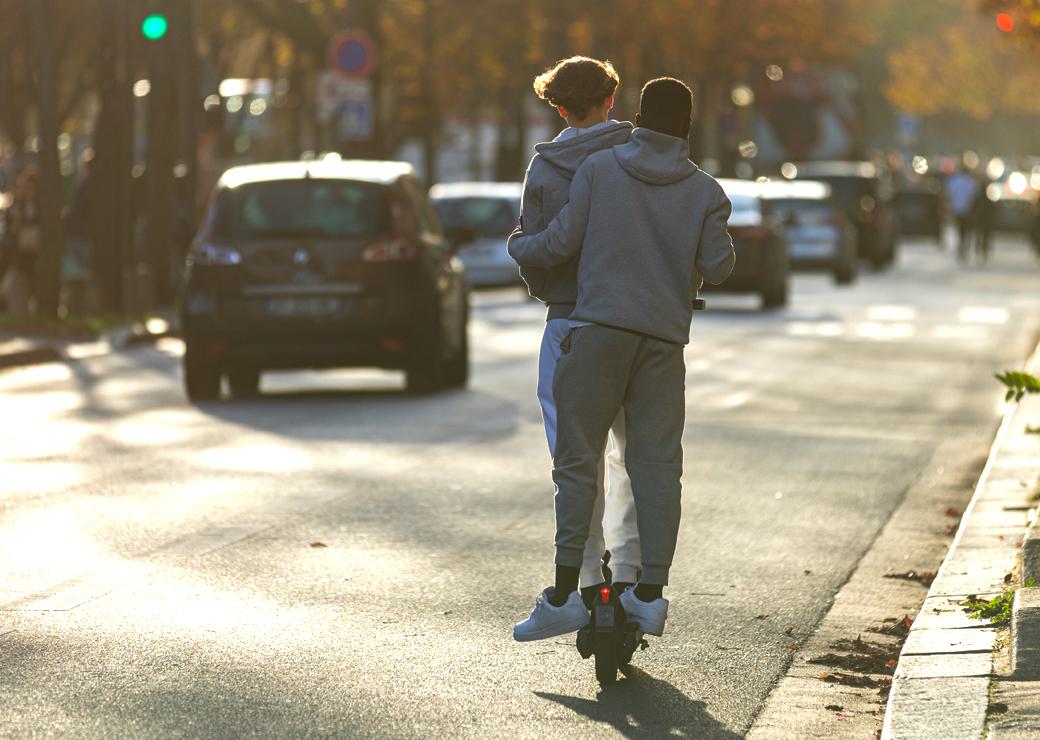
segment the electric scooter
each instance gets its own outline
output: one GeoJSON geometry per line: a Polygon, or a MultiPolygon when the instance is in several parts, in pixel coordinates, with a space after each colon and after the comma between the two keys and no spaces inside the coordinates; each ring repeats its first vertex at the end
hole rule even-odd
{"type": "Polygon", "coordinates": [[[577,632],[576,643],[578,651],[584,660],[594,656],[596,676],[601,686],[616,683],[619,668],[628,665],[637,649],[646,649],[649,645],[637,623],[628,621],[626,613],[612,584],[612,575],[608,565],[610,555],[608,551],[604,557],[603,571],[605,582],[594,596],[589,624],[577,632]]]}

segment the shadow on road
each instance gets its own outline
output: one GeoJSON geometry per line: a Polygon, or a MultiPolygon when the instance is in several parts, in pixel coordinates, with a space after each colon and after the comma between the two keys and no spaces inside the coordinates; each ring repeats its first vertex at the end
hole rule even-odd
{"type": "Polygon", "coordinates": [[[681,737],[703,739],[736,739],[742,736],[729,730],[708,714],[704,702],[693,700],[664,680],[654,678],[639,668],[629,666],[622,669],[626,677],[614,685],[603,688],[595,700],[536,691],[537,696],[557,703],[588,719],[608,725],[627,738],[681,737]]]}

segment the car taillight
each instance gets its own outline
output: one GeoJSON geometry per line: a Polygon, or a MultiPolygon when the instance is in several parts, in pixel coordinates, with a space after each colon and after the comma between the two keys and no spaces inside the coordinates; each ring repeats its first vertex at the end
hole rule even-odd
{"type": "Polygon", "coordinates": [[[376,243],[364,249],[361,256],[362,261],[369,262],[395,262],[411,260],[418,254],[415,246],[407,242],[397,240],[376,243]]]}
{"type": "Polygon", "coordinates": [[[217,265],[230,266],[242,264],[242,254],[235,248],[203,242],[194,248],[189,255],[193,265],[217,265]]]}

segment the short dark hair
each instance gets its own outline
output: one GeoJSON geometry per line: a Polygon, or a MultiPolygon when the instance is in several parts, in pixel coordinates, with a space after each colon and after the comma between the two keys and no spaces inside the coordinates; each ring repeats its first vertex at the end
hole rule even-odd
{"type": "Polygon", "coordinates": [[[585,118],[592,109],[601,104],[615,93],[619,84],[619,76],[611,63],[581,56],[575,56],[558,62],[554,66],[534,79],[534,89],[538,96],[552,105],[564,107],[568,113],[580,119],[585,118]]]}
{"type": "Polygon", "coordinates": [[[675,78],[661,77],[648,81],[642,89],[639,114],[641,126],[663,133],[682,138],[687,138],[692,122],[692,109],[693,101],[691,89],[683,82],[675,78]]]}

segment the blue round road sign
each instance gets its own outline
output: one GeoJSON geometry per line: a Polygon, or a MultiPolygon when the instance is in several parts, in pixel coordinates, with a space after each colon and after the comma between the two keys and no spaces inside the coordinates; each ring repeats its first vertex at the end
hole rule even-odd
{"type": "Polygon", "coordinates": [[[328,59],[330,66],[343,76],[349,78],[365,78],[371,74],[375,66],[376,57],[375,46],[371,39],[366,33],[359,31],[346,31],[338,34],[330,41],[328,59]]]}

